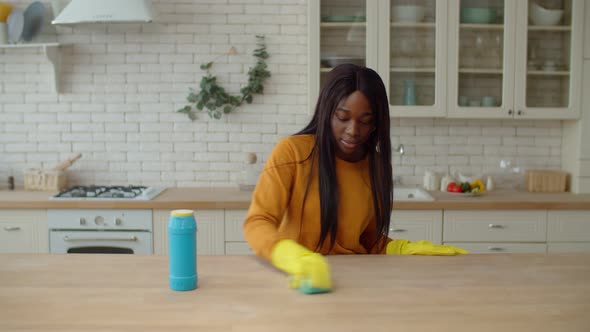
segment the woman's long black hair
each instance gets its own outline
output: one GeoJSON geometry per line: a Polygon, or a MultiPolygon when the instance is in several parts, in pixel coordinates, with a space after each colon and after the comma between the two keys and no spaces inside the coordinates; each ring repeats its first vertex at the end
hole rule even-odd
{"type": "Polygon", "coordinates": [[[379,245],[379,250],[383,249],[389,229],[393,195],[390,130],[389,104],[384,84],[378,74],[372,69],[349,64],[345,64],[336,67],[330,72],[321,90],[312,119],[307,126],[295,135],[311,134],[315,136],[315,144],[309,158],[313,159],[305,197],[307,195],[314,170],[314,165],[317,155],[321,220],[321,231],[317,249],[322,247],[328,234],[330,234],[330,251],[334,245],[338,227],[338,185],[336,177],[335,160],[335,142],[331,128],[331,121],[333,114],[341,100],[358,90],[368,99],[373,112],[375,129],[371,134],[366,144],[367,148],[373,205],[377,226],[375,241],[372,246],[379,245]]]}

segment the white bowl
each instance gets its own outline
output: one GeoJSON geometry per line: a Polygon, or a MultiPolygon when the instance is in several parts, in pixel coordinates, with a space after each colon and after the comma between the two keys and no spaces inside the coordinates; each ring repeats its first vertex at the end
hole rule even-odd
{"type": "Polygon", "coordinates": [[[342,64],[353,64],[359,66],[365,66],[365,59],[360,57],[342,56],[327,56],[321,60],[321,65],[325,67],[332,68],[342,64]]]}
{"type": "Polygon", "coordinates": [[[412,5],[402,5],[398,6],[392,6],[392,22],[420,22],[424,19],[425,15],[425,7],[412,5]]]}
{"type": "Polygon", "coordinates": [[[559,24],[562,18],[564,11],[562,10],[553,10],[544,8],[537,4],[531,1],[529,8],[529,16],[531,21],[533,25],[538,25],[551,26],[559,24]]]}

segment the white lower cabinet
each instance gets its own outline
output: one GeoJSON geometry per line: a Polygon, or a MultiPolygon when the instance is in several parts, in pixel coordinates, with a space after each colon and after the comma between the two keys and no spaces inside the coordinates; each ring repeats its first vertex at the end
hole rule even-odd
{"type": "Polygon", "coordinates": [[[225,210],[225,255],[253,255],[254,253],[245,240],[243,233],[243,223],[246,217],[248,210],[246,209],[241,209],[237,210],[225,210]]]}
{"type": "Polygon", "coordinates": [[[47,210],[30,210],[4,209],[0,211],[0,253],[48,253],[47,210]]]}
{"type": "Polygon", "coordinates": [[[547,210],[467,210],[455,211],[444,211],[443,243],[459,246],[473,253],[494,253],[529,252],[533,253],[546,252],[547,226],[547,210]]]}
{"type": "MultiPolygon", "coordinates": [[[[399,210],[392,211],[389,237],[395,239],[407,239],[411,241],[426,240],[436,243],[452,244],[468,250],[472,253],[531,253],[590,252],[590,210],[399,210]]],[[[197,225],[197,255],[252,255],[253,252],[244,238],[242,225],[247,214],[247,209],[212,209],[208,210],[195,210],[197,225]]],[[[42,209],[0,209],[0,253],[48,253],[47,211],[42,209]]],[[[167,255],[168,251],[167,224],[171,210],[153,210],[153,240],[154,254],[167,255]]]]}
{"type": "Polygon", "coordinates": [[[389,237],[393,239],[406,239],[412,241],[427,240],[437,244],[442,244],[442,226],[443,210],[392,210],[391,221],[389,233],[389,237]]]}
{"type": "MultiPolygon", "coordinates": [[[[590,252],[590,211],[576,210],[398,210],[392,212],[389,237],[395,239],[407,239],[411,241],[426,240],[439,244],[444,243],[458,246],[474,253],[527,253],[560,252],[590,252]]],[[[197,241],[198,255],[250,255],[254,254],[244,238],[242,226],[247,214],[247,209],[230,209],[226,210],[195,210],[195,216],[198,224],[197,241]]],[[[168,250],[166,225],[170,214],[170,210],[154,210],[154,253],[165,255],[168,250]]],[[[19,240],[13,235],[12,244],[8,245],[3,232],[0,236],[0,252],[6,248],[25,250],[34,250],[28,236],[20,235],[26,240],[19,240]]],[[[37,223],[23,223],[19,221],[17,226],[23,227],[23,234],[37,234],[39,230],[30,231],[37,223]]],[[[31,220],[31,211],[19,211],[20,220],[31,220]]],[[[0,223],[9,219],[0,215],[0,223]]],[[[47,227],[41,227],[45,232],[47,227]]],[[[6,222],[6,226],[13,225],[6,222]]]]}
{"type": "Polygon", "coordinates": [[[590,211],[586,210],[550,210],[548,213],[548,252],[552,253],[567,252],[590,252],[590,211]]]}
{"type": "MultiPolygon", "coordinates": [[[[224,210],[218,209],[213,209],[209,210],[195,210],[195,219],[197,223],[197,255],[224,255],[225,251],[224,240],[224,210]]],[[[153,227],[154,249],[154,254],[161,255],[168,255],[168,242],[167,225],[170,215],[171,210],[153,210],[153,227]]]]}
{"type": "Polygon", "coordinates": [[[485,242],[481,243],[469,242],[446,242],[444,243],[462,248],[472,253],[541,253],[545,253],[547,250],[547,245],[544,243],[519,243],[485,242]]]}
{"type": "Polygon", "coordinates": [[[225,242],[225,254],[228,255],[254,255],[254,252],[247,243],[248,242],[225,242]]]}

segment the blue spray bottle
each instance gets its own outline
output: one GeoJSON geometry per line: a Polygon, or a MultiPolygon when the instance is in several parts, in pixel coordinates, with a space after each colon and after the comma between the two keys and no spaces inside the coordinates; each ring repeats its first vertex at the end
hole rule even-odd
{"type": "Polygon", "coordinates": [[[193,210],[175,210],[171,212],[168,224],[169,267],[169,285],[172,290],[181,291],[188,291],[197,288],[197,283],[198,279],[196,265],[196,233],[197,229],[193,210]]]}

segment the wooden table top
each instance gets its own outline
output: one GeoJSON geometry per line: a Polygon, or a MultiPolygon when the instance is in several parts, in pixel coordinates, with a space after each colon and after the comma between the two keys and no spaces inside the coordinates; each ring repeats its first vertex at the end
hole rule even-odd
{"type": "Polygon", "coordinates": [[[448,257],[402,256],[329,256],[334,282],[334,293],[306,295],[287,288],[286,276],[253,256],[198,256],[199,289],[188,292],[175,292],[168,288],[168,262],[166,256],[106,255],[0,254],[0,331],[250,331],[255,332],[274,331],[451,331],[455,332],[470,331],[568,331],[590,331],[590,254],[521,254],[467,255],[448,257]]]}

